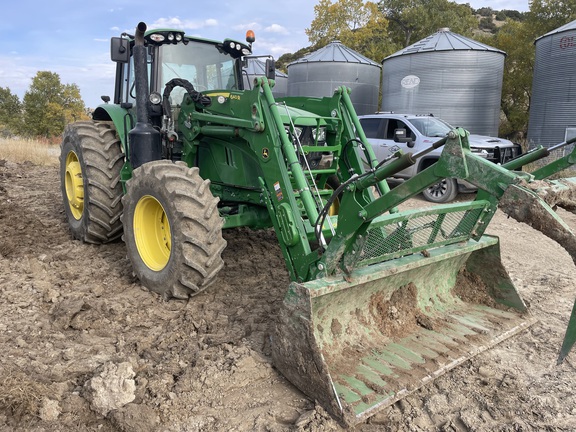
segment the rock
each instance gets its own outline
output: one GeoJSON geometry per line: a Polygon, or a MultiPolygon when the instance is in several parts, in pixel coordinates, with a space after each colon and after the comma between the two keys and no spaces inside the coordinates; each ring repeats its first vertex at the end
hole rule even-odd
{"type": "Polygon", "coordinates": [[[42,402],[39,412],[39,415],[42,420],[48,422],[57,420],[61,412],[61,409],[58,401],[49,399],[45,397],[42,402]]]}
{"type": "Polygon", "coordinates": [[[134,378],[135,374],[130,363],[126,362],[116,364],[112,362],[108,362],[103,367],[100,372],[87,382],[84,386],[85,392],[84,396],[90,404],[91,409],[105,416],[112,410],[118,409],[131,402],[135,399],[135,392],[136,388],[134,378]]]}
{"type": "Polygon", "coordinates": [[[316,413],[316,410],[309,410],[300,415],[298,419],[295,421],[294,425],[301,428],[304,427],[309,424],[313,420],[316,413]]]}
{"type": "Polygon", "coordinates": [[[152,431],[156,429],[160,423],[160,419],[157,413],[149,406],[136,404],[131,403],[120,409],[115,411],[111,415],[112,423],[123,432],[152,431]]]}

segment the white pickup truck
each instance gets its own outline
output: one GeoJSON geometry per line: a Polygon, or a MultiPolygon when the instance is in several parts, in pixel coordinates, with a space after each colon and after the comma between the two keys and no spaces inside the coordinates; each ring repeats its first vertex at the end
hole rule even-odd
{"type": "MultiPolygon", "coordinates": [[[[431,146],[435,142],[445,136],[453,127],[446,122],[431,115],[419,115],[388,113],[377,113],[358,117],[364,131],[373,148],[378,159],[382,160],[397,151],[416,153],[431,146]]],[[[495,163],[502,164],[521,154],[521,146],[505,139],[471,134],[469,138],[470,147],[473,152],[495,163]]],[[[476,190],[474,186],[464,181],[450,179],[444,180],[424,190],[423,195],[430,202],[443,203],[451,201],[457,196],[458,192],[472,192],[476,190]]],[[[439,148],[422,157],[412,166],[396,174],[392,181],[407,179],[436,162],[443,148],[439,148]]]]}

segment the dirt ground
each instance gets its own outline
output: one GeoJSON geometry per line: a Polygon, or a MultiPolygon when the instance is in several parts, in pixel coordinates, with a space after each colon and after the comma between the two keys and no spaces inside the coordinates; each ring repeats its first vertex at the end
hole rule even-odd
{"type": "MultiPolygon", "coordinates": [[[[226,264],[215,285],[191,301],[165,301],[142,287],[132,274],[122,242],[96,247],[72,240],[64,220],[57,168],[0,161],[0,431],[341,431],[339,424],[289,383],[272,367],[270,353],[270,326],[280,306],[289,279],[273,232],[238,230],[224,233],[228,246],[223,256],[226,264]]],[[[543,235],[498,213],[488,231],[500,236],[504,264],[538,322],[523,333],[478,356],[356,427],[357,431],[569,431],[576,430],[575,352],[559,367],[555,362],[576,293],[576,270],[568,254],[543,235]]],[[[568,223],[576,228],[576,215],[561,213],[568,223]]],[[[407,205],[425,205],[417,198],[407,205]]]]}

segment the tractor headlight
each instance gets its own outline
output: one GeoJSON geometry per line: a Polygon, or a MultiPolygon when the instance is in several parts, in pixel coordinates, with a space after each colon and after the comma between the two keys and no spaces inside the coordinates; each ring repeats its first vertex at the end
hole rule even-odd
{"type": "Polygon", "coordinates": [[[302,132],[302,128],[298,127],[294,127],[293,129],[287,126],[286,125],[285,130],[289,138],[292,142],[293,144],[297,144],[297,143],[301,136],[302,132]]]}
{"type": "Polygon", "coordinates": [[[176,31],[172,31],[158,30],[146,36],[145,37],[148,42],[154,45],[159,45],[167,43],[174,44],[180,42],[184,39],[184,32],[176,31]]]}
{"type": "Polygon", "coordinates": [[[299,140],[302,134],[302,128],[298,127],[294,127],[293,134],[294,138],[299,140]]]}
{"type": "Polygon", "coordinates": [[[325,142],[326,140],[326,128],[324,127],[320,127],[313,129],[312,133],[315,142],[325,142]]]}
{"type": "Polygon", "coordinates": [[[153,41],[159,43],[164,41],[165,39],[164,35],[163,35],[159,33],[156,33],[152,34],[148,37],[153,41]]]}

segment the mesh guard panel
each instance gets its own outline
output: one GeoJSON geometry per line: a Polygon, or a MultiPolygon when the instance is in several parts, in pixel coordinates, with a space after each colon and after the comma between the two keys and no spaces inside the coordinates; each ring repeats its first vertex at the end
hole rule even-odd
{"type": "Polygon", "coordinates": [[[482,214],[490,204],[480,201],[472,204],[467,202],[465,206],[459,204],[453,205],[448,207],[444,206],[423,211],[412,212],[407,217],[405,212],[402,217],[389,215],[376,219],[371,225],[367,233],[366,241],[362,249],[358,265],[367,265],[427,250],[436,247],[468,240],[472,237],[482,214]]]}

